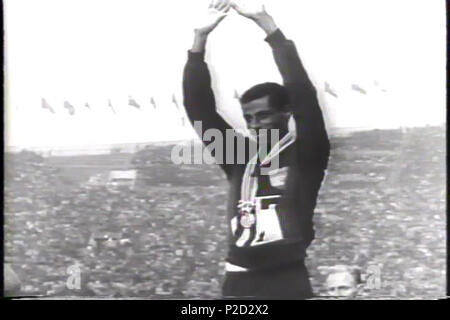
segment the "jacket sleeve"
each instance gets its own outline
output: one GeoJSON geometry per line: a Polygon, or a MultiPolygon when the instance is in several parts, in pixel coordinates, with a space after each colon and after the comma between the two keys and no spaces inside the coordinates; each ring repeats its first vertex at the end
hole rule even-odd
{"type": "Polygon", "coordinates": [[[195,127],[194,122],[201,122],[201,130],[197,130],[197,133],[207,147],[213,141],[204,141],[204,134],[206,130],[213,129],[220,131],[223,140],[221,152],[212,152],[212,154],[225,172],[229,178],[233,169],[233,164],[226,164],[226,130],[233,128],[216,112],[216,104],[214,94],[211,85],[211,79],[207,64],[204,60],[204,53],[195,53],[188,51],[188,60],[184,68],[183,81],[183,86],[184,104],[189,120],[195,127]]]}
{"type": "Polygon", "coordinates": [[[330,147],[321,110],[319,106],[316,91],[303,66],[293,42],[286,39],[279,29],[265,39],[271,45],[275,61],[282,76],[284,84],[288,92],[290,105],[295,121],[297,138],[295,152],[297,166],[291,166],[287,179],[282,212],[290,212],[298,218],[291,221],[293,230],[299,230],[303,241],[307,247],[314,238],[315,234],[313,224],[314,209],[316,205],[318,193],[325,175],[325,170],[328,164],[330,147]]]}
{"type": "Polygon", "coordinates": [[[265,39],[272,48],[275,61],[283,79],[284,85],[288,92],[291,109],[295,120],[298,143],[298,155],[301,166],[312,167],[324,170],[327,166],[330,146],[325,127],[323,116],[317,99],[316,90],[310,80],[302,64],[293,41],[287,40],[279,28],[265,39]]]}

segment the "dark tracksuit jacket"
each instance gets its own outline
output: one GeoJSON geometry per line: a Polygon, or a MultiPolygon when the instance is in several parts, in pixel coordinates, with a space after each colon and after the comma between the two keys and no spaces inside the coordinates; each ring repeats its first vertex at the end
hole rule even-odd
{"type": "MultiPolygon", "coordinates": [[[[306,255],[306,249],[314,238],[313,215],[319,189],[323,180],[329,157],[329,142],[315,90],[301,62],[293,42],[287,39],[279,29],[266,38],[273,51],[274,58],[280,72],[289,95],[290,103],[296,125],[296,141],[279,154],[279,170],[275,170],[267,175],[258,175],[257,199],[261,200],[261,208],[273,207],[268,214],[264,228],[258,228],[258,211],[256,215],[256,223],[245,235],[243,240],[244,230],[240,224],[232,223],[240,220],[237,206],[241,196],[241,184],[246,164],[219,164],[226,174],[230,186],[228,198],[229,246],[227,261],[235,265],[254,270],[268,268],[303,260],[306,255]],[[274,226],[279,231],[274,233],[269,229],[274,226]]],[[[184,103],[190,122],[202,121],[202,132],[198,132],[201,138],[207,129],[219,129],[226,138],[225,131],[232,127],[217,113],[215,99],[211,86],[211,80],[207,65],[204,60],[204,53],[194,53],[189,51],[187,63],[184,70],[183,82],[184,103]]],[[[246,144],[252,143],[249,138],[245,138],[246,144]]],[[[225,158],[226,151],[224,146],[223,154],[225,158]]],[[[245,157],[246,163],[250,156],[245,157]]],[[[204,140],[205,145],[210,144],[204,140]]]]}

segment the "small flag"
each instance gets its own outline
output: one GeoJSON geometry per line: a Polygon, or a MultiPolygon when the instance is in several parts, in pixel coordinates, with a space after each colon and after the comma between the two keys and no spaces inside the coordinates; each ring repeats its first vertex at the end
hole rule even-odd
{"type": "Polygon", "coordinates": [[[155,101],[153,97],[152,96],[150,102],[153,106],[155,110],[156,109],[156,105],[155,101]]]}
{"type": "Polygon", "coordinates": [[[352,84],[352,90],[353,90],[365,95],[367,94],[367,92],[359,86],[355,84],[352,84]]]}
{"type": "Polygon", "coordinates": [[[111,99],[108,99],[108,105],[111,109],[113,113],[116,113],[114,107],[112,106],[111,99]]]}
{"type": "Polygon", "coordinates": [[[235,99],[240,100],[240,97],[236,89],[235,89],[234,93],[234,97],[235,99]]]}
{"type": "Polygon", "coordinates": [[[331,87],[328,82],[325,82],[325,92],[331,95],[336,98],[338,98],[338,95],[336,93],[331,87]]]}
{"type": "Polygon", "coordinates": [[[66,108],[71,116],[72,115],[75,113],[75,109],[73,105],[71,105],[68,101],[64,101],[64,108],[66,108]]]}
{"type": "Polygon", "coordinates": [[[55,113],[54,109],[52,108],[44,98],[41,98],[42,108],[47,109],[51,112],[54,113],[55,113]]]}
{"type": "Polygon", "coordinates": [[[175,105],[177,108],[178,109],[179,109],[178,102],[177,102],[175,94],[173,94],[172,97],[172,101],[175,105]]]}
{"type": "MultiPolygon", "coordinates": [[[[173,94],[172,97],[172,101],[175,105],[178,111],[180,111],[182,114],[182,110],[179,107],[175,94],[173,94]]],[[[184,128],[185,125],[185,119],[183,113],[181,116],[181,123],[184,128]]]]}
{"type": "Polygon", "coordinates": [[[382,87],[381,87],[379,82],[375,80],[374,83],[375,86],[379,88],[382,92],[387,92],[387,90],[382,87]]]}
{"type": "Polygon", "coordinates": [[[130,96],[129,95],[128,102],[129,105],[137,108],[140,109],[140,105],[130,96]]]}

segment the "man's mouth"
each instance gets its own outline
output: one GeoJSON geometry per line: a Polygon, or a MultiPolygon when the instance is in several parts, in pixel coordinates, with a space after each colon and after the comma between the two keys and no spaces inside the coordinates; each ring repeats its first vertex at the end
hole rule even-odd
{"type": "Polygon", "coordinates": [[[250,128],[250,130],[254,131],[256,135],[260,135],[262,131],[263,132],[268,131],[268,129],[264,128],[250,128]]]}

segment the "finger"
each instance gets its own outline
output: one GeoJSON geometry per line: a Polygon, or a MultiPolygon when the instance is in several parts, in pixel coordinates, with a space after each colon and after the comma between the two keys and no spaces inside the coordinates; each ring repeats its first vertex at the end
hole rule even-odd
{"type": "Polygon", "coordinates": [[[231,5],[228,1],[228,3],[224,9],[223,8],[223,12],[227,13],[227,11],[228,13],[231,7],[231,5]]]}
{"type": "Polygon", "coordinates": [[[219,1],[217,8],[217,10],[222,11],[223,11],[224,8],[228,5],[229,1],[227,0],[223,0],[219,1]]]}
{"type": "Polygon", "coordinates": [[[221,0],[213,0],[212,3],[212,8],[217,9],[220,4],[221,0]]]}
{"type": "Polygon", "coordinates": [[[239,13],[241,12],[241,11],[238,5],[235,1],[232,1],[230,4],[231,8],[232,8],[239,13]]]}
{"type": "Polygon", "coordinates": [[[225,1],[223,0],[218,0],[215,8],[219,11],[221,11],[225,4],[225,1]]]}
{"type": "Polygon", "coordinates": [[[230,0],[231,4],[238,8],[241,8],[243,4],[242,5],[242,1],[236,0],[231,0],[231,2],[230,0]]]}

